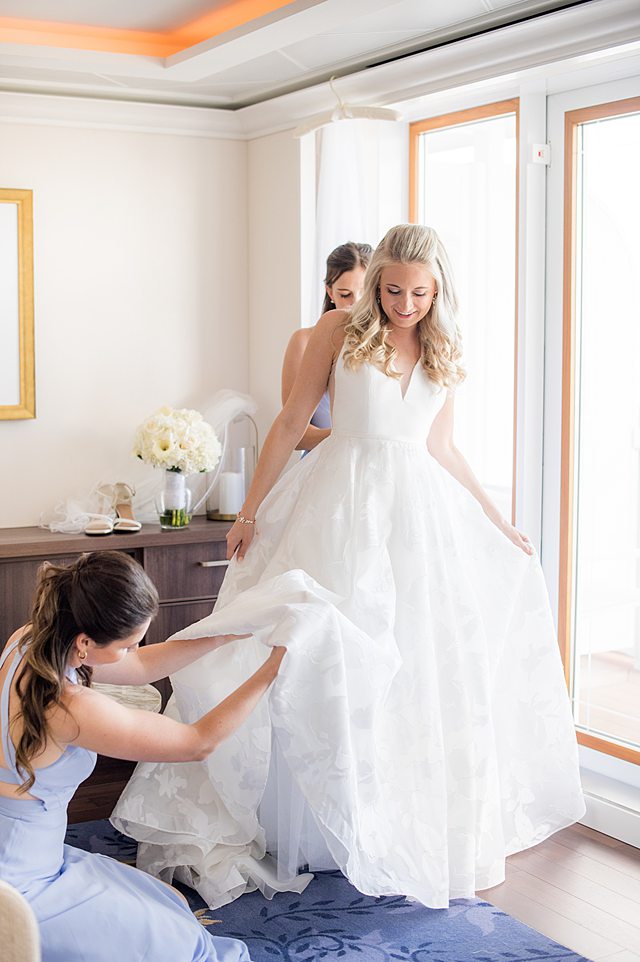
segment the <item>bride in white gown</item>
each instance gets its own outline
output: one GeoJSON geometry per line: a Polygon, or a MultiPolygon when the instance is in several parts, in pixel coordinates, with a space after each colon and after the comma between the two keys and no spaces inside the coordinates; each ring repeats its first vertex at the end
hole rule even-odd
{"type": "Polygon", "coordinates": [[[454,387],[461,377],[454,293],[446,255],[434,230],[406,224],[388,232],[368,268],[363,297],[352,313],[329,311],[316,326],[292,395],[270,432],[245,506],[228,539],[232,561],[213,614],[180,635],[254,632],[255,640],[217,650],[173,677],[176,710],[187,723],[227,696],[268,655],[265,645],[284,644],[289,649],[272,692],[237,733],[201,764],[139,764],[111,819],[118,828],[140,841],[138,865],[168,881],[175,877],[193,885],[212,907],[258,887],[269,898],[276,890],[302,890],[311,876],[294,876],[297,866],[337,864],[359,890],[369,894],[405,894],[435,908],[502,882],[505,856],[536,844],[584,814],[572,719],[541,566],[527,539],[501,517],[452,442],[454,387]],[[332,436],[277,480],[328,383],[334,399],[332,436]]]}

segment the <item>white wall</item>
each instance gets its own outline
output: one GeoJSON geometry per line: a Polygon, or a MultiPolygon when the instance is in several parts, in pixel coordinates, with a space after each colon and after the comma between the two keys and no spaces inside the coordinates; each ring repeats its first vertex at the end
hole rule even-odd
{"type": "MultiPolygon", "coordinates": [[[[249,337],[250,391],[258,405],[257,418],[261,445],[280,407],[280,375],[283,356],[290,336],[298,327],[316,322],[322,299],[322,281],[326,257],[332,247],[349,239],[364,240],[353,221],[345,220],[337,235],[322,234],[320,210],[316,210],[316,144],[314,134],[295,139],[289,130],[249,141],[248,157],[249,267],[249,337]],[[324,237],[318,254],[317,238],[319,233],[324,237]]],[[[370,154],[363,158],[364,173],[371,188],[371,239],[375,244],[387,228],[406,218],[408,153],[406,127],[381,124],[372,144],[370,154]]],[[[347,132],[350,124],[336,125],[338,129],[347,132]]]]}
{"type": "Polygon", "coordinates": [[[198,407],[219,387],[249,390],[248,329],[246,143],[191,136],[25,124],[0,124],[0,186],[34,190],[34,227],[37,418],[30,421],[0,421],[0,526],[29,525],[70,494],[84,495],[97,480],[134,480],[149,476],[150,469],[130,457],[134,426],[161,404],[198,407]]]}
{"type": "Polygon", "coordinates": [[[280,410],[280,374],[283,355],[291,333],[300,326],[301,300],[301,143],[288,131],[250,141],[248,155],[248,199],[250,215],[249,250],[249,374],[251,393],[258,405],[257,418],[261,445],[274,418],[280,410]]]}

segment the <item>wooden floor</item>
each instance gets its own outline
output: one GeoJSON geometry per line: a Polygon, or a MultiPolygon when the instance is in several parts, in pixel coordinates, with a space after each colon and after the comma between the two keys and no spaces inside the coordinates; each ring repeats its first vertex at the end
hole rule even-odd
{"type": "Polygon", "coordinates": [[[482,892],[481,896],[510,915],[594,962],[640,962],[640,850],[580,825],[574,825],[530,850],[510,857],[507,862],[507,878],[502,885],[482,892]]]}

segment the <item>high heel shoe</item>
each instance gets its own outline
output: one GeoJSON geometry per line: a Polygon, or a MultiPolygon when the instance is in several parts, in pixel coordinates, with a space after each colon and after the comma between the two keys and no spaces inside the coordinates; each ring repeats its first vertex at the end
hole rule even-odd
{"type": "Polygon", "coordinates": [[[89,499],[94,510],[88,513],[84,533],[90,536],[104,536],[113,533],[113,505],[114,485],[101,483],[94,486],[90,494],[89,499]]]}
{"type": "Polygon", "coordinates": [[[128,483],[118,482],[113,485],[114,490],[113,501],[113,506],[117,517],[114,523],[113,528],[114,533],[134,533],[140,531],[142,526],[140,522],[135,519],[133,512],[133,498],[135,491],[128,483]]]}
{"type": "Polygon", "coordinates": [[[101,536],[111,534],[115,528],[112,520],[109,516],[101,514],[91,514],[84,528],[84,533],[91,536],[101,536]]]}

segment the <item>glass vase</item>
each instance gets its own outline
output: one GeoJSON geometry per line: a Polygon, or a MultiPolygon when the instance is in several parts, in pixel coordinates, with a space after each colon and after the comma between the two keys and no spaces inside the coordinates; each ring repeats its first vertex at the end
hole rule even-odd
{"type": "Polygon", "coordinates": [[[168,470],[164,472],[163,485],[156,498],[156,506],[159,516],[161,530],[174,530],[187,527],[191,519],[192,496],[186,482],[186,476],[178,471],[168,470]]]}

